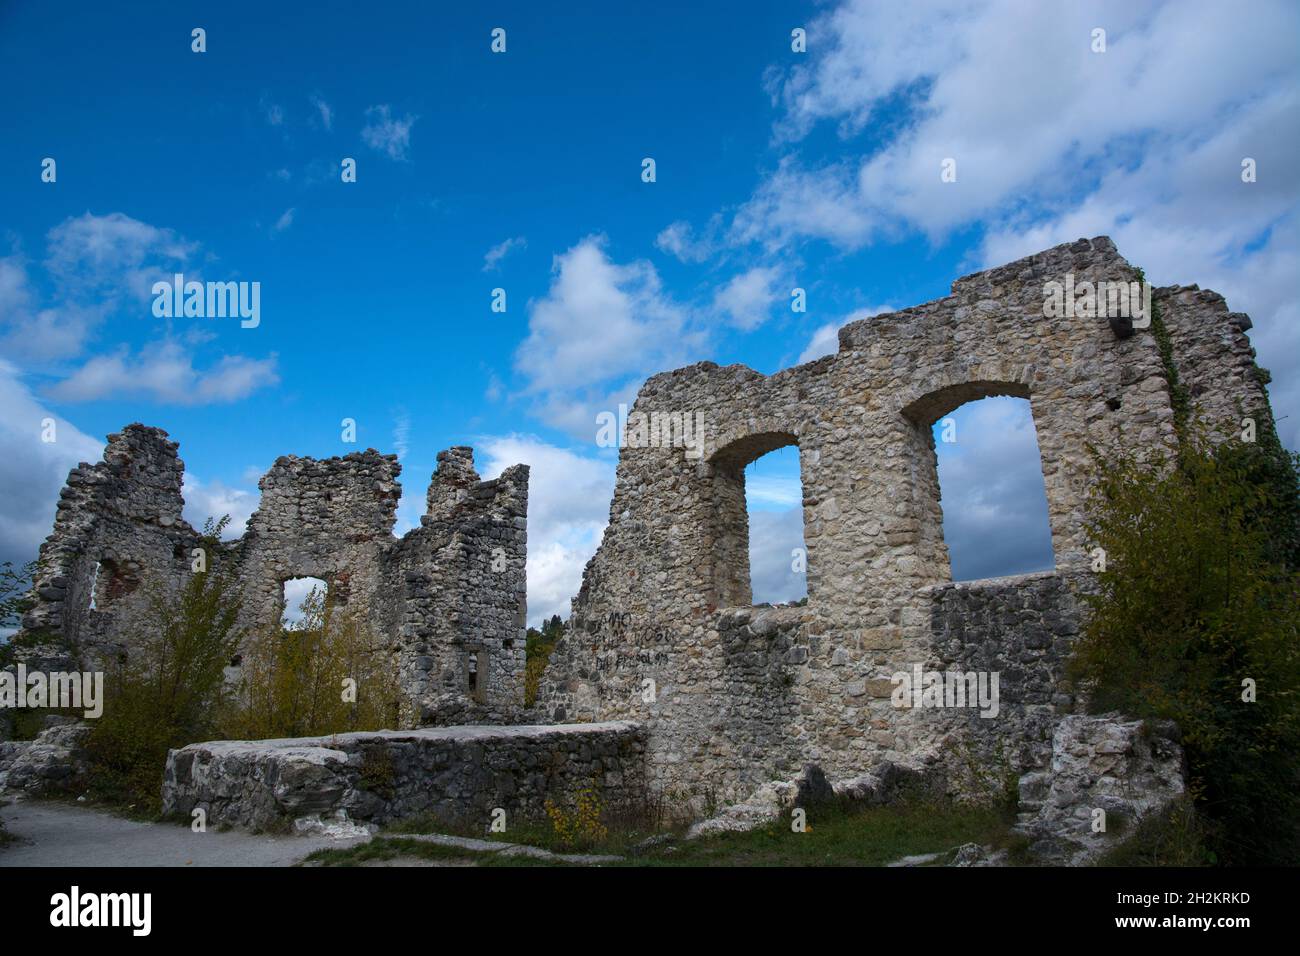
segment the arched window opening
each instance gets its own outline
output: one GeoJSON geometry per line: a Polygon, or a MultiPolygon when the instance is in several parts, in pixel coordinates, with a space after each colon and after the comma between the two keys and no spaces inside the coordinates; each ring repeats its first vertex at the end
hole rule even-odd
{"type": "Polygon", "coordinates": [[[744,478],[751,599],[753,604],[802,603],[807,597],[807,556],[803,531],[803,497],[798,446],[787,446],[760,456],[746,466],[744,478]]]}
{"type": "Polygon", "coordinates": [[[1048,506],[1036,433],[1028,399],[1001,395],[968,401],[934,421],[933,429],[943,521],[943,538],[947,547],[953,580],[971,580],[1048,570],[1054,568],[1054,561],[1048,506]]]}

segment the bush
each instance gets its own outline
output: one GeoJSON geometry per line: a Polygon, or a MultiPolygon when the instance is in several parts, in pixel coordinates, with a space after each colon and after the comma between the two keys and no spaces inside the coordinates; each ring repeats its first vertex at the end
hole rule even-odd
{"type": "Polygon", "coordinates": [[[550,656],[560,638],[564,637],[565,627],[558,614],[543,622],[542,629],[528,628],[526,636],[525,699],[526,707],[531,707],[535,704],[539,689],[542,675],[549,661],[550,656]]]}
{"type": "Polygon", "coordinates": [[[290,628],[275,628],[251,635],[244,647],[238,706],[224,723],[225,736],[243,739],[313,736],[349,731],[391,729],[402,726],[407,715],[393,656],[371,633],[360,614],[336,608],[326,594],[314,587],[301,604],[302,619],[290,628]]]}
{"type": "Polygon", "coordinates": [[[1179,451],[1173,456],[1122,454],[1097,459],[1097,477],[1089,501],[1088,533],[1106,555],[1095,592],[1084,596],[1089,612],[1070,670],[1089,692],[1093,712],[1117,709],[1136,716],[1174,719],[1181,729],[1190,770],[1190,791],[1206,822],[1206,840],[1217,860],[1227,863],[1296,862],[1300,794],[1300,644],[1300,580],[1296,568],[1296,461],[1270,439],[1254,445],[1233,441],[1214,446],[1197,422],[1185,429],[1179,451]],[[1250,681],[1257,697],[1248,703],[1250,681]]]}
{"type": "MultiPolygon", "coordinates": [[[[86,742],[92,769],[91,795],[156,812],[161,802],[161,781],[167,750],[213,737],[218,716],[229,704],[223,671],[238,648],[241,635],[236,625],[240,604],[233,577],[227,568],[192,574],[175,598],[157,580],[148,584],[147,614],[129,642],[129,649],[106,673],[104,710],[86,742]]],[[[207,544],[215,547],[221,526],[209,526],[207,544]]]]}

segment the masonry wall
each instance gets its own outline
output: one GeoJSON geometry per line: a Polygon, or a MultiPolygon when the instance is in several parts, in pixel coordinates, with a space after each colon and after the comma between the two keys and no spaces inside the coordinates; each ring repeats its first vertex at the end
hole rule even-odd
{"type": "MultiPolygon", "coordinates": [[[[838,353],[767,376],[744,367],[703,363],[653,377],[642,387],[631,414],[705,414],[705,438],[699,459],[682,447],[625,447],[621,452],[608,528],[575,599],[571,627],[544,675],[539,707],[545,720],[644,720],[650,733],[651,771],[657,784],[672,787],[703,780],[740,794],[752,781],[719,731],[723,718],[758,697],[775,704],[756,720],[766,738],[786,742],[758,758],[774,767],[813,759],[834,775],[850,776],[883,761],[947,760],[954,731],[952,715],[893,707],[891,675],[950,654],[964,660],[975,652],[943,629],[952,609],[946,596],[936,619],[933,590],[950,579],[931,425],[966,401],[996,394],[1028,398],[1037,432],[1057,571],[1067,576],[1088,568],[1083,520],[1090,465],[1088,446],[1161,448],[1176,442],[1169,384],[1153,328],[1123,337],[1105,317],[1044,317],[1044,285],[1052,280],[1131,282],[1138,276],[1106,237],[1067,244],[954,282],[949,297],[857,322],[840,329],[838,353]],[[780,629],[781,641],[807,659],[774,663],[781,649],[741,650],[737,658],[762,662],[757,672],[731,668],[726,624],[750,604],[742,468],[760,455],[788,444],[799,447],[809,601],[780,629]],[[632,654],[628,639],[607,632],[610,620],[621,621],[625,635],[660,634],[655,654],[632,654]],[[783,667],[790,682],[789,705],[772,684],[783,667]],[[658,688],[652,704],[643,695],[647,680],[658,688]]],[[[1212,294],[1176,290],[1163,294],[1171,337],[1208,411],[1218,414],[1239,401],[1266,406],[1237,317],[1212,294]]],[[[975,658],[1004,668],[1029,649],[1015,630],[1054,624],[998,620],[1004,646],[975,658]]],[[[1043,611],[1069,603],[1057,583],[1026,585],[1043,611]]],[[[1005,724],[1014,751],[1022,724],[1005,724]]]]}
{"type": "Polygon", "coordinates": [[[637,809],[646,798],[644,730],[630,723],[610,723],[580,726],[538,727],[461,727],[266,741],[220,741],[192,745],[169,752],[163,784],[163,812],[188,815],[202,807],[209,823],[260,829],[275,828],[304,817],[345,818],[380,824],[427,813],[449,825],[479,826],[486,832],[496,809],[506,810],[506,826],[544,819],[547,800],[572,812],[580,793],[591,792],[609,809],[637,809]]]}
{"type": "Polygon", "coordinates": [[[133,627],[148,599],[148,583],[152,581],[165,590],[175,590],[190,567],[191,550],[199,545],[199,534],[181,517],[183,465],[177,455],[177,446],[163,431],[133,424],[109,436],[103,460],[97,464],[83,463],[72,469],[59,499],[53,530],[41,548],[31,596],[35,603],[22,620],[23,630],[35,645],[21,648],[31,664],[58,668],[73,661],[102,662],[116,657],[130,641],[133,627]]]}
{"type": "MultiPolygon", "coordinates": [[[[480,481],[468,446],[440,453],[421,526],[399,539],[392,534],[401,490],[397,458],[371,449],[336,458],[280,457],[260,482],[261,500],[241,539],[206,549],[208,566],[234,565],[243,599],[241,626],[252,630],[278,627],[284,610],[283,585],[290,578],[313,577],[325,581],[336,609],[361,613],[398,674],[417,720],[431,724],[505,722],[518,718],[523,708],[528,468],[517,464],[492,481],[480,481]]],[[[43,545],[33,593],[36,604],[25,616],[16,646],[29,662],[60,661],[98,668],[112,658],[127,654],[149,620],[146,599],[152,589],[174,596],[191,574],[192,550],[202,544],[200,534],[181,517],[183,468],[175,444],[163,430],[133,423],[110,437],[103,462],[73,468],[61,497],[53,532],[43,545]]]]}

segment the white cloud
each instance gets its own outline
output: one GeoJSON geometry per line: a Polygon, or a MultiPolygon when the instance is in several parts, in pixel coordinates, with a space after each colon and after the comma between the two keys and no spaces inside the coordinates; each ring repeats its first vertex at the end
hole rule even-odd
{"type": "Polygon", "coordinates": [[[497,477],[507,467],[520,462],[530,466],[527,581],[530,625],[556,614],[568,618],[571,599],[577,595],[585,562],[594,554],[606,524],[614,486],[614,461],[587,457],[523,434],[479,438],[476,449],[480,473],[486,478],[497,477]]]}
{"type": "MultiPolygon", "coordinates": [[[[822,240],[844,250],[920,232],[936,243],[975,223],[985,232],[978,265],[994,265],[1082,236],[1106,235],[1157,284],[1194,283],[1224,293],[1233,309],[1251,313],[1260,362],[1275,372],[1272,396],[1287,445],[1300,448],[1300,317],[1291,288],[1300,252],[1300,182],[1289,172],[1300,143],[1300,53],[1292,39],[1300,29],[1300,7],[1277,0],[1253,5],[1249,17],[1213,0],[1136,5],[1115,0],[1080,7],[977,0],[949,0],[927,5],[846,0],[808,24],[810,56],[788,69],[770,69],[765,83],[781,113],[773,132],[781,159],[732,218],[725,235],[733,246],[759,245],[768,255],[783,254],[802,241],[822,240]],[[816,126],[833,122],[841,144],[813,160],[800,154],[803,140],[816,126]],[[1239,165],[1245,156],[1258,161],[1259,182],[1242,184],[1239,165]],[[943,183],[938,173],[945,157],[957,161],[957,182],[943,183]],[[1091,30],[1101,24],[1107,31],[1107,51],[1093,53],[1091,30]]],[[[829,327],[821,327],[804,357],[831,346],[829,327]]],[[[688,225],[675,222],[673,236],[690,236],[688,225]]]]}
{"type": "Polygon", "coordinates": [[[773,506],[787,509],[794,506],[802,507],[802,487],[799,475],[790,476],[746,475],[746,500],[751,506],[758,505],[769,509],[773,506]]]}
{"type": "Polygon", "coordinates": [[[966,404],[950,414],[955,424],[956,443],[936,442],[945,541],[948,545],[954,579],[965,580],[1051,569],[1053,562],[1048,514],[1039,450],[1028,400],[997,397],[966,404]]]}
{"type": "Polygon", "coordinates": [[[411,421],[409,414],[405,409],[400,409],[395,418],[392,436],[393,446],[399,462],[403,461],[409,452],[409,441],[411,421]]]}
{"type": "Polygon", "coordinates": [[[892,305],[859,308],[841,320],[825,324],[816,329],[808,344],[801,353],[795,364],[802,364],[837,352],[839,347],[838,331],[843,326],[860,319],[867,318],[883,313],[894,311],[892,305]]]}
{"type": "Polygon", "coordinates": [[[770,316],[772,307],[778,296],[776,285],[778,270],[774,267],[757,266],[736,275],[714,295],[713,306],[715,310],[726,315],[733,326],[745,331],[751,331],[764,323],[770,316]]]}
{"type": "Polygon", "coordinates": [[[227,541],[244,535],[249,519],[258,506],[260,494],[256,491],[232,487],[218,480],[204,482],[187,471],[184,476],[182,493],[184,500],[183,517],[194,527],[201,530],[208,519],[218,520],[228,514],[231,519],[222,536],[227,541]]]}
{"type": "Polygon", "coordinates": [[[311,104],[316,108],[320,123],[326,131],[332,130],[333,112],[332,107],[318,94],[314,94],[309,98],[311,104]]]}
{"type": "Polygon", "coordinates": [[[196,405],[234,401],[279,382],[276,355],[261,359],[226,355],[204,371],[194,368],[194,355],[173,340],[167,340],[157,345],[146,346],[134,357],[125,347],[113,354],[93,357],[69,376],[48,389],[51,397],[66,401],[85,401],[125,396],[181,405],[196,405]]]}
{"type": "Polygon", "coordinates": [[[657,271],[644,260],[624,265],[609,260],[603,236],[590,236],[554,259],[552,283],[545,298],[529,303],[529,335],[515,352],[515,369],[527,382],[522,394],[531,400],[539,419],[584,440],[594,441],[596,413],[633,400],[638,386],[648,374],[680,366],[703,348],[704,335],[689,328],[687,310],[664,294],[657,271]]]}
{"type": "Polygon", "coordinates": [[[0,418],[0,487],[5,491],[0,497],[0,561],[6,560],[21,564],[35,558],[40,544],[50,533],[60,492],[71,468],[84,461],[94,463],[102,457],[104,443],[81,432],[72,423],[41,405],[20,380],[18,370],[11,364],[0,358],[0,406],[5,412],[0,418]],[[55,421],[55,442],[42,441],[43,422],[47,417],[55,421]]]}
{"type": "Polygon", "coordinates": [[[363,141],[369,146],[383,153],[395,161],[407,161],[411,129],[418,117],[409,114],[399,119],[393,119],[389,105],[379,105],[368,108],[366,112],[367,122],[361,132],[363,141]]]}
{"type": "Polygon", "coordinates": [[[782,511],[749,511],[749,552],[752,599],[755,604],[795,601],[806,595],[806,572],[794,570],[794,549],[804,548],[802,505],[782,511]]]}
{"type": "Polygon", "coordinates": [[[1071,196],[1099,163],[1119,166],[1128,155],[1180,138],[1185,149],[1211,133],[1232,113],[1251,110],[1264,91],[1295,84],[1296,50],[1290,39],[1300,25],[1300,11],[1286,3],[1260,3],[1249,18],[1214,2],[1168,3],[1145,9],[1119,1],[1079,7],[959,0],[923,5],[850,0],[810,24],[810,49],[827,51],[768,82],[783,111],[777,139],[796,142],[821,120],[836,120],[846,142],[861,133],[883,109],[907,106],[903,123],[883,130],[884,144],[863,144],[839,162],[804,170],[788,157],[736,218],[736,238],[780,243],[814,236],[853,248],[903,222],[936,238],[964,223],[1036,200],[1048,202],[1071,196]],[[1099,23],[1108,29],[1108,51],[1092,53],[1090,30],[1099,23]],[[957,183],[940,182],[940,162],[949,156],[957,161],[957,183]],[[1214,70],[1187,70],[1188,62],[1215,62],[1214,70]]]}
{"type": "Polygon", "coordinates": [[[273,233],[281,233],[290,228],[294,220],[296,208],[288,208],[278,219],[272,229],[273,233]]]}
{"type": "Polygon", "coordinates": [[[705,261],[718,251],[717,232],[721,225],[722,215],[715,215],[711,220],[707,235],[697,238],[691,225],[685,221],[675,221],[661,231],[656,238],[656,245],[660,250],[670,254],[682,261],[699,263],[705,261]]]}
{"type": "Polygon", "coordinates": [[[498,270],[500,261],[513,250],[526,248],[527,244],[525,237],[520,236],[509,238],[494,246],[485,254],[483,272],[498,270]]]}

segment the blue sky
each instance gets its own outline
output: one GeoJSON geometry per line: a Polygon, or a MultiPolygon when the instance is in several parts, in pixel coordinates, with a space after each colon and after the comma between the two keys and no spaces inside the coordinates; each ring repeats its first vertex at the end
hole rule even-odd
{"type": "MultiPolygon", "coordinates": [[[[237,528],[256,504],[256,480],[279,454],[330,456],[369,446],[401,454],[405,494],[397,531],[415,524],[438,449],[471,442],[485,476],[519,460],[534,465],[530,529],[530,618],[564,612],[607,518],[615,458],[595,445],[595,413],[630,401],[647,374],[705,359],[771,372],[830,351],[845,320],[942,296],[956,276],[1082,236],[1106,234],[1157,283],[1200,282],[1250,314],[1286,442],[1296,448],[1300,405],[1296,155],[1300,137],[1295,6],[1261,2],[1246,17],[1219,3],[862,3],[469,5],[318,3],[298,14],[274,4],[78,3],[66,17],[24,1],[0,6],[0,429],[0,559],[26,560],[47,532],[60,485],[72,463],[98,459],[104,436],[132,420],[163,426],[182,444],[190,519],[230,511],[237,528]],[[193,278],[261,283],[261,322],[153,317],[148,286],[178,270],[193,278]],[[956,157],[959,182],[939,184],[938,161],[956,157]],[[39,443],[41,418],[60,421],[59,442],[39,443]],[[1258,160],[1259,182],[1239,182],[1243,156],[1258,160]],[[341,419],[357,420],[357,445],[340,442],[341,419]],[[807,289],[807,313],[790,311],[792,287],[807,289]],[[357,182],[339,181],[343,158],[356,159],[357,182]],[[807,29],[807,53],[791,51],[793,28],[807,29]],[[192,28],[206,29],[207,52],[191,52],[192,28]],[[506,29],[506,53],[489,50],[494,27],[506,29]],[[1107,29],[1107,51],[1091,52],[1093,28],[1107,29]],[[57,182],[40,181],[44,157],[56,159],[57,182]],[[490,311],[493,288],[506,289],[506,313],[490,311]],[[641,182],[643,158],[656,160],[656,182],[641,182]]],[[[962,577],[1026,570],[1051,559],[1031,526],[1041,491],[1027,406],[1009,400],[959,411],[959,442],[939,449],[955,571],[962,577]]],[[[789,454],[755,465],[753,559],[758,597],[796,597],[787,555],[798,539],[797,460],[789,454]]]]}

